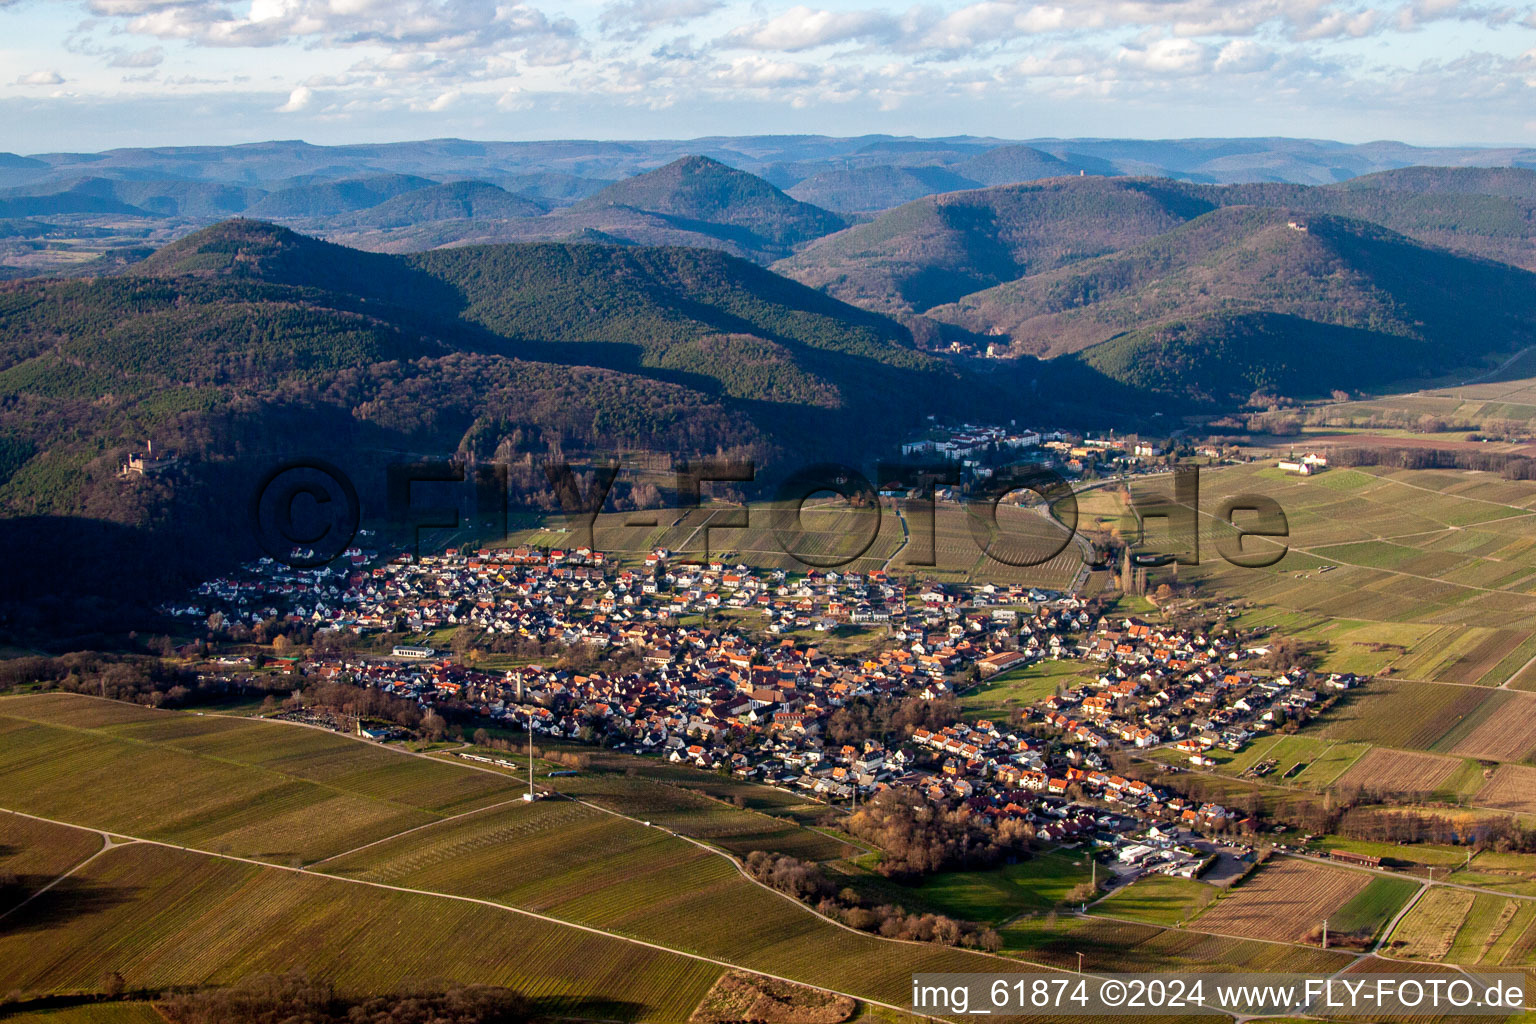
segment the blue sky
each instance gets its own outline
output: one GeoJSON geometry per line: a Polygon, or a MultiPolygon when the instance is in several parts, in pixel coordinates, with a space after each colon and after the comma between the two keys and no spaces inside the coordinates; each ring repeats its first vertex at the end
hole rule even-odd
{"type": "Polygon", "coordinates": [[[322,144],[454,136],[486,139],[691,137],[761,133],[1166,137],[1284,135],[1360,141],[1388,138],[1423,144],[1536,144],[1536,5],[1464,0],[957,0],[953,2],[652,0],[0,0],[0,148],[21,152],[300,138],[322,144]]]}

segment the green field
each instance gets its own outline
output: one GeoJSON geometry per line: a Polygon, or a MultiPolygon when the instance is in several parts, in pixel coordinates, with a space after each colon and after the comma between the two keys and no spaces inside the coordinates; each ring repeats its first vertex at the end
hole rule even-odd
{"type": "Polygon", "coordinates": [[[1476,886],[1480,888],[1521,896],[1536,897],[1536,876],[1506,872],[1482,871],[1474,869],[1455,871],[1446,878],[1447,882],[1476,886]]]}
{"type": "MultiPolygon", "coordinates": [[[[1461,847],[1423,843],[1407,845],[1352,839],[1329,835],[1319,838],[1313,845],[1320,851],[1337,851],[1380,857],[1388,864],[1405,864],[1441,867],[1462,865],[1466,858],[1466,850],[1461,847]]],[[[1443,878],[1445,872],[1436,872],[1443,878]]]]}
{"type": "Polygon", "coordinates": [[[1413,880],[1377,876],[1358,894],[1336,912],[1329,922],[1330,930],[1339,935],[1358,935],[1373,939],[1419,889],[1419,884],[1413,880]]]}
{"type": "Polygon", "coordinates": [[[967,719],[988,718],[996,719],[1000,724],[1011,721],[1013,712],[1055,694],[1060,687],[1073,687],[1097,675],[1097,667],[1075,660],[1042,660],[1024,667],[997,674],[961,696],[960,701],[962,715],[967,719]]]}
{"type": "Polygon", "coordinates": [[[1177,926],[1187,923],[1219,895],[1216,887],[1199,881],[1156,874],[1148,875],[1121,889],[1092,908],[1094,913],[1156,925],[1177,926]]]}
{"type": "Polygon", "coordinates": [[[1089,881],[1092,873],[1083,855],[1070,851],[1060,851],[985,870],[945,871],[930,875],[915,884],[905,884],[886,879],[867,868],[874,858],[866,857],[846,866],[847,875],[836,878],[837,883],[850,885],[868,904],[894,904],[914,913],[933,913],[995,925],[1022,915],[1038,915],[1062,907],[1074,887],[1089,881]]]}

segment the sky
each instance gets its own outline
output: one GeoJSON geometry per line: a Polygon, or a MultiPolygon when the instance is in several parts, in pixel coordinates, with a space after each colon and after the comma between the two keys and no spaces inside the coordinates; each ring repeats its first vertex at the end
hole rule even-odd
{"type": "Polygon", "coordinates": [[[843,0],[0,0],[0,149],[21,153],[292,139],[328,144],[448,137],[501,140],[666,138],[777,133],[1157,138],[1280,135],[1360,142],[1386,138],[1424,145],[1536,145],[1536,3],[1465,0],[944,0],[915,3],[843,0]]]}

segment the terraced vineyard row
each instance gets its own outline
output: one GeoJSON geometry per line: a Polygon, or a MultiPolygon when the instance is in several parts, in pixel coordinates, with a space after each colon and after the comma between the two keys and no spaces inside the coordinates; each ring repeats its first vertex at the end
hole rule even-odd
{"type": "Polygon", "coordinates": [[[225,719],[210,729],[208,717],[130,708],[68,694],[0,700],[0,806],[158,839],[288,863],[317,860],[465,809],[517,797],[516,781],[388,752],[320,731],[262,722],[241,722],[232,730],[225,719]],[[68,719],[71,708],[80,710],[87,727],[51,724],[68,719]],[[119,734],[145,729],[162,738],[152,742],[119,734]],[[185,736],[176,735],[174,725],[185,726],[185,736]]]}
{"type": "Polygon", "coordinates": [[[558,801],[496,810],[383,843],[325,866],[328,872],[363,878],[388,877],[396,884],[487,899],[512,906],[527,906],[558,917],[835,989],[900,1003],[915,970],[983,970],[996,963],[978,955],[939,946],[890,942],[835,927],[802,907],[745,879],[728,860],[673,837],[660,827],[648,827],[589,808],[574,822],[558,801]],[[512,835],[504,826],[516,822],[538,822],[539,830],[512,835]],[[506,842],[481,842],[480,834],[508,835],[506,842]]]}
{"type": "Polygon", "coordinates": [[[120,972],[130,987],[153,987],[229,982],[252,973],[300,968],[333,981],[342,991],[387,991],[414,978],[499,984],[520,988],[552,1011],[614,1019],[684,1019],[721,971],[713,965],[473,904],[361,887],[310,875],[237,863],[145,844],[135,844],[105,853],[80,873],[80,887],[57,897],[45,896],[18,913],[0,936],[0,989],[34,994],[91,989],[108,970],[120,972]]]}

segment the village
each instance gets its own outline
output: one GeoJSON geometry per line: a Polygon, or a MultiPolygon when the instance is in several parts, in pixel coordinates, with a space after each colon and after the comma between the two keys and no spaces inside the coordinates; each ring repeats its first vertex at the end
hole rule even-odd
{"type": "MultiPolygon", "coordinates": [[[[343,568],[298,570],[264,559],[199,587],[173,615],[215,621],[235,633],[275,622],[312,629],[317,639],[445,632],[586,654],[582,667],[557,667],[549,657],[504,669],[482,667],[478,650],[441,651],[424,642],[399,642],[370,653],[356,647],[287,655],[278,663],[299,677],[344,681],[447,713],[467,714],[551,738],[591,742],[801,792],[820,801],[852,807],[885,787],[908,787],[997,823],[1016,818],[1039,843],[1092,842],[1127,879],[1147,870],[1192,875],[1207,861],[1200,838],[1252,836],[1262,824],[1217,804],[1186,799],[1163,783],[1130,776],[1129,756],[1165,748],[1202,767],[1214,748],[1234,750],[1361,681],[1352,676],[1262,670],[1263,644],[1151,625],[1074,596],[1017,585],[962,585],[892,578],[886,573],[790,572],[716,563],[694,564],[657,549],[634,565],[620,565],[601,552],[517,546],[413,558],[352,549],[343,568]],[[959,716],[954,695],[1042,661],[1076,661],[1083,673],[1005,721],[959,716]],[[945,712],[899,741],[850,728],[835,715],[859,704],[929,703],[945,712]],[[814,639],[852,625],[876,632],[878,641],[863,654],[833,656],[814,639]]],[[[250,658],[229,655],[215,661],[234,668],[250,658]]]]}
{"type": "Polygon", "coordinates": [[[963,423],[949,427],[934,426],[901,446],[902,456],[942,460],[956,464],[966,479],[984,479],[993,476],[998,467],[1027,460],[1075,477],[1097,472],[1133,475],[1161,470],[1169,456],[1197,457],[1213,462],[1236,459],[1239,450],[1232,446],[1197,442],[1187,439],[1180,443],[1133,434],[1117,436],[1112,431],[1100,437],[1058,429],[1037,430],[992,424],[963,423]]]}

